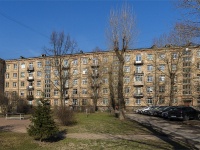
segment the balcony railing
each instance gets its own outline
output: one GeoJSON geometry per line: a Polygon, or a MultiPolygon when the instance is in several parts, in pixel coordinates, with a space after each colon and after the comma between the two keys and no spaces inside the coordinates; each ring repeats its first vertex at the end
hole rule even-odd
{"type": "Polygon", "coordinates": [[[32,86],[27,86],[27,90],[34,90],[34,87],[32,86]]]}
{"type": "Polygon", "coordinates": [[[144,84],[144,82],[142,81],[134,81],[134,86],[143,86],[144,84]]]}
{"type": "Polygon", "coordinates": [[[30,65],[27,69],[27,71],[31,71],[29,72],[34,71],[34,67],[30,67],[30,65]]]}
{"type": "Polygon", "coordinates": [[[32,95],[27,95],[27,100],[33,100],[34,98],[34,96],[32,95]]]}
{"type": "Polygon", "coordinates": [[[134,71],[134,74],[144,74],[144,72],[142,71],[134,71]]]}
{"type": "Polygon", "coordinates": [[[28,81],[33,81],[34,79],[34,77],[32,76],[28,77],[27,78],[28,81]]]}
{"type": "Polygon", "coordinates": [[[141,61],[134,61],[134,65],[143,65],[143,60],[139,60],[141,61]]]}
{"type": "Polygon", "coordinates": [[[144,97],[143,93],[134,93],[133,97],[144,97]]]}

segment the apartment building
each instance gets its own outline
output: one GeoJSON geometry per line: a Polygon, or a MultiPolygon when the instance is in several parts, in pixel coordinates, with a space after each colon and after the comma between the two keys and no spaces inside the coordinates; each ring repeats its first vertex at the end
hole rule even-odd
{"type": "MultiPolygon", "coordinates": [[[[118,68],[119,61],[114,52],[109,51],[106,52],[82,53],[57,57],[43,55],[39,57],[14,59],[5,61],[6,66],[5,79],[4,83],[5,85],[4,91],[7,96],[11,93],[27,100],[30,105],[36,105],[38,100],[43,97],[50,100],[51,106],[60,105],[61,101],[68,106],[74,105],[77,106],[96,105],[98,108],[103,109],[111,105],[111,101],[112,97],[118,104],[117,92],[118,68]]],[[[163,48],[152,47],[147,49],[129,50],[124,54],[124,96],[127,109],[131,109],[143,106],[152,105],[169,105],[170,102],[173,105],[183,105],[198,106],[200,102],[200,46],[177,47],[167,46],[163,48]]]]}
{"type": "Polygon", "coordinates": [[[0,59],[0,95],[4,93],[4,83],[5,79],[4,81],[5,69],[5,61],[2,59],[0,59]]]}

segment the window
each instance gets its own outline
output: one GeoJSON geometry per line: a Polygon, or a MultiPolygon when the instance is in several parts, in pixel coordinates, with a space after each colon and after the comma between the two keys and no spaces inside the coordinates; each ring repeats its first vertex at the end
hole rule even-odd
{"type": "Polygon", "coordinates": [[[6,73],[6,78],[9,78],[9,73],[6,73]]]}
{"type": "Polygon", "coordinates": [[[85,74],[87,74],[88,70],[87,68],[83,68],[83,69],[82,73],[85,74]]]}
{"type": "Polygon", "coordinates": [[[25,63],[21,63],[21,68],[24,69],[25,67],[25,63]]]}
{"type": "Polygon", "coordinates": [[[198,61],[197,65],[197,69],[200,69],[200,63],[198,61]]]}
{"type": "Polygon", "coordinates": [[[136,104],[139,105],[141,104],[141,99],[136,99],[136,104]]]}
{"type": "Polygon", "coordinates": [[[174,98],[173,101],[173,103],[177,103],[178,102],[177,98],[174,98]]]}
{"type": "Polygon", "coordinates": [[[82,58],[82,64],[87,64],[88,62],[88,58],[82,58]]]}
{"type": "Polygon", "coordinates": [[[87,89],[83,88],[85,89],[82,89],[82,94],[87,94],[87,89]]]}
{"type": "Polygon", "coordinates": [[[82,80],[82,84],[85,85],[87,84],[87,78],[83,78],[82,80]]]}
{"type": "Polygon", "coordinates": [[[98,58],[93,58],[93,65],[98,65],[98,58]]]}
{"type": "Polygon", "coordinates": [[[125,76],[124,79],[124,83],[126,84],[130,83],[130,77],[129,76],[125,76]]]}
{"type": "Polygon", "coordinates": [[[139,81],[138,82],[142,81],[143,75],[135,75],[135,81],[139,81]]]}
{"type": "Polygon", "coordinates": [[[37,67],[40,68],[42,67],[42,62],[37,62],[37,67]]]}
{"type": "Polygon", "coordinates": [[[147,60],[153,60],[153,54],[147,54],[147,60]]]}
{"type": "Polygon", "coordinates": [[[13,73],[13,78],[17,78],[17,73],[13,73]]]}
{"type": "Polygon", "coordinates": [[[105,105],[109,104],[108,103],[108,98],[103,98],[102,104],[105,105]]]}
{"type": "Polygon", "coordinates": [[[41,87],[41,81],[37,81],[37,87],[41,87]]]}
{"type": "Polygon", "coordinates": [[[191,61],[191,57],[183,57],[183,61],[191,61]]]}
{"type": "Polygon", "coordinates": [[[20,91],[20,96],[23,97],[24,97],[24,91],[20,91]]]}
{"type": "Polygon", "coordinates": [[[78,84],[78,80],[76,79],[73,80],[73,85],[77,85],[78,84]]]}
{"type": "Polygon", "coordinates": [[[197,56],[199,59],[200,55],[200,50],[198,50],[197,52],[197,56]]]}
{"type": "Polygon", "coordinates": [[[77,89],[73,89],[73,94],[78,94],[78,93],[77,89]]]}
{"type": "Polygon", "coordinates": [[[102,80],[103,84],[108,84],[108,78],[103,78],[102,80]]]}
{"type": "Polygon", "coordinates": [[[54,80],[54,85],[57,86],[59,85],[59,81],[58,80],[54,80]]]}
{"type": "Polygon", "coordinates": [[[147,65],[147,71],[149,71],[149,72],[153,70],[153,65],[147,65]]]}
{"type": "Polygon", "coordinates": [[[42,76],[42,72],[41,71],[37,71],[37,77],[41,77],[42,76]]]}
{"type": "Polygon", "coordinates": [[[153,76],[147,76],[147,82],[153,82],[153,76]]]}
{"type": "Polygon", "coordinates": [[[142,66],[136,66],[136,67],[135,70],[136,68],[136,73],[142,73],[142,66]]]}
{"type": "Polygon", "coordinates": [[[18,65],[17,64],[13,64],[14,66],[13,65],[14,69],[17,69],[18,65]]]}
{"type": "Polygon", "coordinates": [[[103,88],[103,94],[107,94],[108,92],[108,88],[103,88]]]}
{"type": "Polygon", "coordinates": [[[67,67],[68,65],[68,60],[64,60],[63,63],[64,67],[67,67]]]}
{"type": "Polygon", "coordinates": [[[45,63],[45,65],[50,66],[51,63],[50,60],[46,60],[45,63]]]}
{"type": "Polygon", "coordinates": [[[79,60],[75,59],[72,61],[73,65],[78,65],[78,61],[79,60]]]}
{"type": "Polygon", "coordinates": [[[150,87],[147,87],[146,91],[147,89],[147,93],[149,93],[153,92],[153,86],[148,86],[150,87]]]}
{"type": "Polygon", "coordinates": [[[54,96],[58,96],[59,92],[57,89],[54,89],[54,96]]]}
{"type": "Polygon", "coordinates": [[[177,65],[176,64],[172,64],[172,71],[176,71],[177,69],[177,65]]]}
{"type": "Polygon", "coordinates": [[[78,100],[77,99],[73,99],[73,105],[78,105],[78,100]]]}
{"type": "Polygon", "coordinates": [[[36,94],[37,96],[41,96],[41,91],[39,90],[37,90],[36,94]]]}
{"type": "Polygon", "coordinates": [[[165,75],[160,75],[159,77],[159,81],[162,82],[166,81],[165,80],[165,75]]]}
{"type": "Polygon", "coordinates": [[[56,59],[54,61],[55,66],[59,66],[59,61],[60,60],[56,59]]]}
{"type": "Polygon", "coordinates": [[[108,62],[108,57],[104,56],[106,57],[103,57],[103,62],[106,63],[108,62]]]}
{"type": "Polygon", "coordinates": [[[160,96],[159,98],[159,102],[157,103],[161,104],[164,104],[165,100],[164,97],[160,96]]]}
{"type": "Polygon", "coordinates": [[[130,55],[125,55],[125,62],[130,62],[130,55]]]}
{"type": "Polygon", "coordinates": [[[165,58],[165,54],[161,53],[160,55],[159,53],[159,59],[164,59],[165,58]]]}
{"type": "Polygon", "coordinates": [[[87,99],[82,99],[82,105],[87,105],[87,99]]]}
{"type": "Polygon", "coordinates": [[[7,70],[11,67],[10,66],[8,63],[6,66],[6,70],[7,70]]]}
{"type": "Polygon", "coordinates": [[[13,87],[17,87],[17,83],[15,82],[13,82],[13,87]]]}
{"type": "Polygon", "coordinates": [[[129,105],[130,101],[129,102],[129,98],[125,98],[125,105],[129,105]]]}
{"type": "Polygon", "coordinates": [[[24,81],[21,81],[21,87],[24,87],[25,85],[24,81]]]}
{"type": "Polygon", "coordinates": [[[24,78],[25,76],[25,72],[21,72],[21,78],[24,78]]]}
{"type": "Polygon", "coordinates": [[[140,87],[136,87],[135,90],[135,94],[137,95],[141,95],[142,93],[142,88],[140,87]]]}
{"type": "Polygon", "coordinates": [[[104,74],[108,73],[108,68],[106,67],[104,67],[102,71],[104,74]]]}
{"type": "Polygon", "coordinates": [[[165,92],[165,86],[159,86],[159,92],[161,93],[165,92]]]}
{"type": "Polygon", "coordinates": [[[136,62],[139,61],[137,62],[141,62],[142,58],[141,59],[141,54],[137,54],[136,57],[136,62]]]}
{"type": "Polygon", "coordinates": [[[130,66],[125,66],[124,68],[124,72],[130,72],[130,66]]]}
{"type": "Polygon", "coordinates": [[[152,104],[153,102],[152,98],[147,98],[147,104],[152,104]]]}
{"type": "Polygon", "coordinates": [[[54,70],[54,75],[56,76],[60,75],[59,74],[58,70],[54,70]]]}
{"type": "Polygon", "coordinates": [[[9,87],[9,82],[6,82],[5,85],[5,87],[9,87]]]}
{"type": "Polygon", "coordinates": [[[78,70],[76,69],[73,70],[73,75],[77,75],[78,74],[78,70]]]}
{"type": "Polygon", "coordinates": [[[158,69],[161,71],[164,71],[165,69],[165,65],[164,64],[160,64],[158,69]]]}
{"type": "Polygon", "coordinates": [[[172,59],[177,59],[178,58],[178,54],[176,53],[172,53],[172,59]]]}
{"type": "Polygon", "coordinates": [[[124,90],[125,94],[129,93],[130,91],[130,87],[125,87],[124,90]]]}
{"type": "Polygon", "coordinates": [[[58,99],[54,99],[54,106],[57,106],[58,104],[58,99]]]}

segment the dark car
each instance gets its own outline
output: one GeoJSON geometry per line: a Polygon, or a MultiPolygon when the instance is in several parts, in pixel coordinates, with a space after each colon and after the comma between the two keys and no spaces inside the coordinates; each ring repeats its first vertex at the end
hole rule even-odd
{"type": "Polygon", "coordinates": [[[152,111],[152,115],[155,116],[161,116],[163,110],[169,106],[160,106],[158,107],[152,111]]]}
{"type": "Polygon", "coordinates": [[[200,119],[200,111],[197,110],[191,107],[183,106],[178,106],[180,107],[175,107],[175,108],[169,111],[168,112],[168,119],[178,119],[183,120],[196,119],[200,119]]]}
{"type": "Polygon", "coordinates": [[[178,106],[169,106],[165,108],[160,112],[159,111],[158,116],[163,117],[161,118],[167,119],[168,117],[168,112],[176,108],[178,106]]]}

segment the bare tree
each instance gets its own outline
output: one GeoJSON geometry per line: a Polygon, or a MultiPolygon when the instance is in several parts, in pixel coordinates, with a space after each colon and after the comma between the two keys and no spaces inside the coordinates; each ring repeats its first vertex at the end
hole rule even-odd
{"type": "Polygon", "coordinates": [[[179,0],[176,4],[177,7],[183,9],[184,11],[184,16],[183,21],[176,24],[176,27],[180,32],[183,36],[192,37],[200,37],[200,1],[198,0],[179,0]]]}
{"type": "Polygon", "coordinates": [[[70,54],[74,53],[77,49],[77,45],[76,41],[72,40],[70,36],[71,35],[67,35],[63,32],[59,32],[53,31],[55,32],[52,32],[50,40],[51,48],[45,48],[45,52],[50,58],[49,63],[46,63],[45,66],[45,73],[48,74],[49,72],[49,75],[51,71],[50,69],[52,69],[54,73],[54,78],[49,77],[49,81],[58,92],[59,90],[59,98],[61,106],[64,105],[64,101],[66,89],[71,75],[70,74],[70,65],[69,60],[71,55],[70,54]],[[49,70],[50,70],[50,71],[46,71],[49,70]]]}
{"type": "Polygon", "coordinates": [[[124,55],[127,50],[131,44],[131,43],[135,37],[136,33],[135,26],[136,25],[135,21],[135,17],[131,8],[126,4],[119,10],[111,10],[110,15],[109,21],[108,38],[111,49],[114,50],[119,62],[119,69],[117,89],[118,93],[120,115],[120,119],[124,119],[124,115],[123,111],[125,108],[125,104],[123,91],[124,91],[123,87],[124,67],[124,55]]]}

